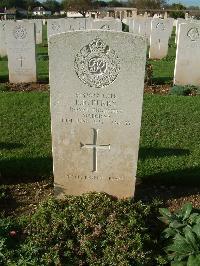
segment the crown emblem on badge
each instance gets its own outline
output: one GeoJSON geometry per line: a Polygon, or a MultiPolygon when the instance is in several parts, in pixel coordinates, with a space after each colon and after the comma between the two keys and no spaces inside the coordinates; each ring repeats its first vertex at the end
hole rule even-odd
{"type": "Polygon", "coordinates": [[[114,50],[110,49],[109,45],[107,45],[104,41],[97,37],[88,44],[82,48],[75,58],[74,65],[75,71],[79,79],[85,84],[91,87],[100,88],[105,87],[109,85],[114,82],[118,75],[120,70],[120,62],[119,58],[114,50]]]}
{"type": "Polygon", "coordinates": [[[107,46],[101,39],[97,38],[95,39],[89,44],[88,43],[88,47],[90,51],[90,52],[94,52],[94,51],[98,50],[98,51],[103,53],[109,50],[108,44],[107,46]]]}

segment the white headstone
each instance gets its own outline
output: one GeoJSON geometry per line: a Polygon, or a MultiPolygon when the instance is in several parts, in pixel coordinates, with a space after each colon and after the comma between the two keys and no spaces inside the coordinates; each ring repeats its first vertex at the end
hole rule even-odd
{"type": "Polygon", "coordinates": [[[151,25],[152,18],[145,18],[141,16],[142,17],[138,16],[137,17],[129,21],[129,32],[131,32],[135,34],[138,34],[147,38],[148,41],[150,41],[151,25]]]}
{"type": "MultiPolygon", "coordinates": [[[[41,44],[42,42],[42,33],[43,27],[42,20],[40,19],[23,19],[23,22],[27,22],[36,24],[35,25],[36,39],[36,44],[41,44]]],[[[21,23],[22,21],[20,20],[21,21],[17,21],[21,23]]]]}
{"type": "Polygon", "coordinates": [[[47,34],[48,38],[51,36],[59,33],[66,32],[66,19],[62,18],[63,19],[48,19],[47,22],[47,34]]]}
{"type": "Polygon", "coordinates": [[[8,60],[9,76],[9,80],[11,83],[32,82],[36,82],[36,64],[35,41],[35,26],[33,23],[25,22],[16,22],[10,21],[6,23],[6,36],[7,48],[8,60]]]}
{"type": "Polygon", "coordinates": [[[179,25],[182,23],[187,23],[187,21],[185,19],[181,18],[177,18],[176,23],[175,38],[175,43],[177,43],[178,32],[179,30],[179,25]]]}
{"type": "Polygon", "coordinates": [[[92,25],[92,29],[108,30],[117,31],[122,31],[122,25],[121,20],[117,19],[108,19],[110,20],[102,19],[95,19],[97,20],[93,20],[92,25]]]}
{"type": "Polygon", "coordinates": [[[92,23],[93,19],[91,18],[66,18],[66,23],[65,32],[69,31],[78,30],[82,30],[91,29],[92,27],[92,23]]]}
{"type": "Polygon", "coordinates": [[[52,137],[55,192],[58,197],[62,197],[66,194],[78,195],[90,191],[105,192],[116,196],[120,198],[133,196],[134,194],[140,131],[143,95],[146,54],[146,43],[144,38],[127,33],[98,30],[76,31],[52,36],[49,41],[50,47],[50,81],[52,137]]]}
{"type": "Polygon", "coordinates": [[[43,24],[41,19],[36,19],[31,21],[35,23],[36,35],[36,44],[41,44],[42,42],[42,36],[43,28],[43,24]]]}
{"type": "Polygon", "coordinates": [[[0,57],[3,57],[7,55],[6,44],[6,34],[5,29],[6,25],[5,27],[6,22],[4,21],[0,21],[0,57]]]}
{"type": "Polygon", "coordinates": [[[180,24],[179,27],[177,47],[176,56],[174,76],[174,84],[179,85],[200,85],[200,73],[199,69],[200,55],[200,24],[194,23],[190,23],[186,24],[180,24]]]}
{"type": "Polygon", "coordinates": [[[154,59],[161,59],[167,56],[168,52],[168,44],[171,33],[172,32],[173,24],[172,20],[166,19],[153,19],[151,25],[152,29],[151,27],[150,45],[149,54],[149,58],[154,59]]]}

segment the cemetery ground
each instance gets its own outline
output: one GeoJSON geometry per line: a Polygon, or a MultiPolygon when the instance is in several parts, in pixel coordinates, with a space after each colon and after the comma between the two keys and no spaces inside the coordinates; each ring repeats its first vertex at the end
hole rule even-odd
{"type": "MultiPolygon", "coordinates": [[[[0,265],[167,265],[167,261],[162,250],[164,241],[160,239],[161,232],[165,227],[159,220],[159,207],[168,207],[172,211],[179,209],[185,202],[192,202],[193,207],[200,208],[200,181],[199,177],[200,167],[199,115],[200,97],[194,95],[197,91],[190,90],[187,96],[169,95],[172,85],[175,55],[174,33],[170,41],[168,56],[162,60],[147,60],[151,65],[148,83],[145,88],[140,144],[135,201],[128,200],[118,201],[104,194],[93,194],[80,197],[67,197],[65,202],[61,203],[53,199],[53,179],[49,101],[47,44],[44,31],[44,43],[37,46],[38,84],[8,84],[7,58],[0,59],[0,115],[1,119],[0,144],[0,231],[4,238],[0,242],[0,265]],[[38,208],[41,201],[46,202],[38,208]],[[141,199],[143,203],[136,202],[141,199]],[[55,239],[60,239],[58,244],[55,239]],[[40,261],[36,260],[41,257],[40,261]]],[[[186,210],[189,218],[191,210],[189,205],[186,210]]]]}

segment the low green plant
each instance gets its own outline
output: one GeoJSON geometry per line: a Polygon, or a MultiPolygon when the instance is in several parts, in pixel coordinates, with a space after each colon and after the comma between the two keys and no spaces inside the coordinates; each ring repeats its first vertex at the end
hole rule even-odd
{"type": "Polygon", "coordinates": [[[6,199],[7,195],[6,191],[6,187],[2,185],[0,185],[0,203],[4,200],[6,199]]]}
{"type": "Polygon", "coordinates": [[[7,227],[5,219],[0,226],[1,229],[0,234],[0,251],[3,255],[0,261],[0,265],[31,265],[35,266],[58,265],[89,265],[93,266],[102,265],[143,266],[162,265],[166,262],[160,253],[161,248],[159,246],[158,240],[160,232],[159,221],[154,218],[158,216],[158,202],[151,205],[146,205],[141,202],[135,202],[131,199],[119,200],[103,193],[91,193],[76,197],[68,196],[64,201],[60,201],[53,198],[48,200],[40,206],[36,213],[29,217],[13,221],[7,220],[7,227]],[[9,239],[14,236],[16,237],[13,242],[13,248],[9,245],[9,239]],[[14,222],[15,228],[12,227],[14,222]]]}
{"type": "Polygon", "coordinates": [[[180,86],[176,85],[172,87],[169,92],[170,95],[185,96],[187,96],[191,94],[192,92],[192,88],[189,86],[180,86]]]}
{"type": "Polygon", "coordinates": [[[191,203],[186,203],[179,211],[175,213],[171,213],[168,209],[160,209],[160,213],[162,216],[160,219],[167,224],[167,228],[163,232],[164,237],[167,241],[167,245],[165,249],[168,259],[171,265],[178,266],[200,266],[200,215],[199,210],[197,211],[194,210],[191,203]]]}
{"type": "Polygon", "coordinates": [[[200,93],[200,87],[192,85],[181,86],[175,85],[177,86],[174,86],[170,89],[169,94],[172,95],[176,95],[180,96],[179,95],[183,96],[194,95],[199,95],[200,93]]]}
{"type": "Polygon", "coordinates": [[[2,266],[6,265],[6,266],[11,264],[8,263],[12,261],[12,258],[16,258],[15,257],[19,249],[20,237],[19,238],[20,235],[21,227],[17,220],[12,218],[0,218],[0,265],[2,266]]]}

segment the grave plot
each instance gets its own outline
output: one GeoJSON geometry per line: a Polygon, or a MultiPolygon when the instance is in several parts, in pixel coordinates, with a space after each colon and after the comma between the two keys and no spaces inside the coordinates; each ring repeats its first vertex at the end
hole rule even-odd
{"type": "MultiPolygon", "coordinates": [[[[36,45],[36,60],[38,76],[38,82],[19,83],[13,84],[8,82],[9,75],[7,66],[9,58],[5,56],[0,58],[0,186],[0,238],[3,244],[0,248],[0,265],[20,265],[24,263],[34,265],[143,265],[169,265],[172,261],[163,254],[165,246],[161,240],[161,227],[166,226],[157,219],[164,214],[171,218],[169,211],[163,210],[159,213],[158,207],[167,207],[172,211],[179,209],[187,202],[191,202],[194,208],[200,208],[200,192],[199,174],[200,170],[199,107],[198,86],[188,86],[176,85],[172,91],[176,53],[175,36],[175,28],[169,41],[168,53],[165,58],[153,60],[144,53],[141,61],[141,52],[144,44],[136,41],[144,38],[128,33],[102,30],[98,31],[98,39],[84,30],[80,32],[71,31],[63,35],[69,37],[63,40],[61,36],[52,35],[52,40],[59,40],[59,45],[52,43],[55,54],[52,55],[47,42],[47,26],[43,25],[43,43],[36,45]],[[54,91],[49,92],[49,62],[48,49],[55,60],[50,62],[50,82],[54,91]],[[54,198],[54,180],[56,184],[56,195],[62,197],[65,193],[70,195],[61,201],[54,198]],[[141,78],[141,71],[147,58],[146,79],[141,78]],[[132,196],[128,199],[118,200],[115,196],[122,198],[126,195],[132,196]],[[75,197],[86,191],[94,192],[75,197]],[[155,203],[154,198],[158,198],[162,203],[155,203]],[[145,80],[144,96],[143,85],[145,80]],[[143,108],[141,112],[143,98],[143,108]]],[[[185,225],[193,217],[198,217],[191,205],[186,205],[181,213],[185,225]]],[[[192,30],[190,35],[194,47],[198,47],[197,30],[192,30]]],[[[24,67],[24,54],[16,54],[18,66],[24,67]]],[[[193,259],[198,266],[198,258],[184,257],[185,261],[193,259]]],[[[199,54],[194,48],[194,57],[199,54]]],[[[79,26],[83,28],[82,21],[79,26]]]]}

